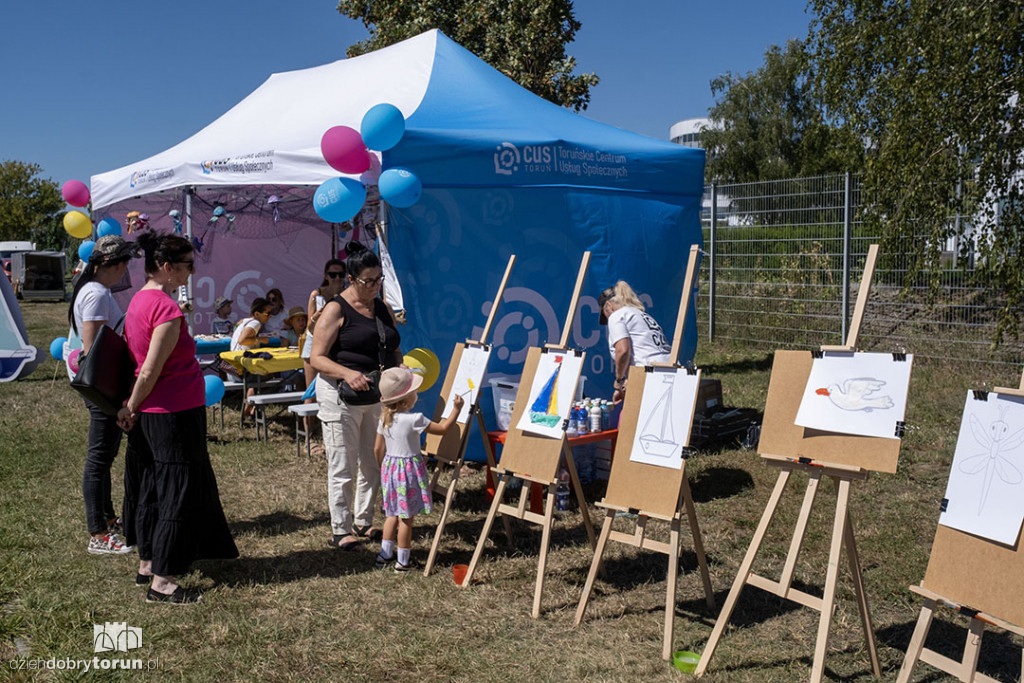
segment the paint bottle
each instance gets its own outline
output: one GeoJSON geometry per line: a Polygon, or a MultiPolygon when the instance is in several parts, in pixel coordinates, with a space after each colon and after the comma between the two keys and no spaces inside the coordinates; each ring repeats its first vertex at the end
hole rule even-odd
{"type": "Polygon", "coordinates": [[[581,436],[590,433],[589,414],[585,403],[581,403],[578,409],[578,432],[581,436]]]}
{"type": "Polygon", "coordinates": [[[606,431],[611,429],[611,411],[612,407],[610,401],[604,399],[601,403],[602,425],[603,430],[606,431]]]}
{"type": "Polygon", "coordinates": [[[567,426],[565,430],[567,437],[571,438],[578,435],[578,415],[575,406],[572,406],[569,413],[569,417],[567,426]]]}
{"type": "Polygon", "coordinates": [[[593,399],[590,404],[589,414],[590,418],[590,433],[597,433],[603,431],[602,426],[602,413],[599,399],[593,399]]]}
{"type": "Polygon", "coordinates": [[[560,511],[565,511],[569,510],[570,499],[569,492],[569,475],[566,469],[562,467],[559,472],[557,489],[556,490],[556,509],[560,511]]]}

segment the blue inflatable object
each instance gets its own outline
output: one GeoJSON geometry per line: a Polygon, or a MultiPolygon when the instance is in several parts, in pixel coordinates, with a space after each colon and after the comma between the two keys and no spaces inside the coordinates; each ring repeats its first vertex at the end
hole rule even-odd
{"type": "Polygon", "coordinates": [[[101,220],[97,227],[96,231],[97,237],[101,237],[110,235],[114,235],[118,236],[122,235],[122,227],[116,219],[108,217],[101,220]]]}
{"type": "Polygon", "coordinates": [[[205,405],[208,407],[218,404],[223,398],[225,394],[225,386],[223,380],[214,375],[204,375],[205,389],[205,405]]]}
{"type": "Polygon", "coordinates": [[[398,143],[404,134],[405,130],[405,118],[399,109],[392,104],[382,103],[370,108],[363,117],[360,128],[361,137],[368,148],[381,151],[390,149],[398,143]]]}
{"type": "Polygon", "coordinates": [[[400,167],[393,167],[382,172],[378,184],[382,198],[394,207],[405,208],[413,205],[419,200],[422,192],[422,184],[418,177],[410,170],[400,167]]]}
{"type": "Polygon", "coordinates": [[[83,261],[88,261],[93,251],[95,244],[95,242],[91,240],[86,240],[81,243],[78,249],[78,256],[83,261]]]}
{"type": "Polygon", "coordinates": [[[342,223],[350,220],[361,210],[366,198],[366,188],[356,180],[338,177],[330,179],[321,184],[314,194],[313,202],[315,211],[323,220],[333,223],[342,223]]]}
{"type": "Polygon", "coordinates": [[[314,381],[307,388],[301,398],[302,401],[308,400],[308,399],[316,397],[316,382],[314,381]]]}
{"type": "Polygon", "coordinates": [[[51,357],[55,360],[59,361],[63,361],[63,349],[64,345],[69,340],[65,337],[56,337],[51,343],[49,349],[51,357]]]}

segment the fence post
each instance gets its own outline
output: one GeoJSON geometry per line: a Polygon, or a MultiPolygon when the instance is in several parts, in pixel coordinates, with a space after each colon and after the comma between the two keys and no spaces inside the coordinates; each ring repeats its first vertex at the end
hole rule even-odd
{"type": "Polygon", "coordinates": [[[708,326],[709,342],[714,341],[715,327],[715,294],[716,280],[715,276],[716,254],[717,214],[717,183],[711,183],[711,202],[709,243],[709,301],[708,326]]]}
{"type": "Polygon", "coordinates": [[[848,334],[849,312],[850,273],[851,261],[852,223],[852,198],[851,173],[847,171],[844,175],[844,200],[843,223],[843,256],[841,328],[841,336],[839,344],[844,344],[848,334]]]}

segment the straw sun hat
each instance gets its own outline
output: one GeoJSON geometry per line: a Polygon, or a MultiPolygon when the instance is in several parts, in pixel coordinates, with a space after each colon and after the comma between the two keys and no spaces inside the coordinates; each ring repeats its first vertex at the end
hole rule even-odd
{"type": "Polygon", "coordinates": [[[383,371],[379,384],[379,388],[381,396],[381,403],[390,404],[398,402],[416,393],[423,381],[423,377],[413,373],[404,368],[394,367],[383,371]]]}
{"type": "Polygon", "coordinates": [[[287,324],[295,318],[300,317],[306,318],[307,314],[306,310],[302,306],[292,307],[289,311],[289,315],[282,321],[287,324]]]}

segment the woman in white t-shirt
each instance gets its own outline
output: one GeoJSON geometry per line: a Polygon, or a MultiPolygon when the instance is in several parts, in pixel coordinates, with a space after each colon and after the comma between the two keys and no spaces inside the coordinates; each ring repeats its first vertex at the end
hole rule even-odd
{"type": "Polygon", "coordinates": [[[615,286],[605,289],[599,297],[600,323],[608,326],[608,340],[615,376],[613,402],[620,403],[626,390],[628,368],[632,365],[645,365],[655,362],[669,362],[671,348],[660,325],[645,311],[645,307],[629,284],[619,280],[615,286]]]}
{"type": "MultiPolygon", "coordinates": [[[[125,277],[129,260],[138,255],[137,245],[113,234],[97,239],[85,268],[75,283],[71,297],[68,315],[70,326],[68,349],[82,349],[81,356],[89,353],[97,336],[104,325],[115,328],[122,322],[123,313],[109,289],[125,277]]],[[[82,489],[90,538],[86,550],[91,554],[124,554],[133,550],[123,541],[123,521],[114,510],[111,494],[111,467],[120,447],[122,432],[115,416],[108,415],[92,402],[84,400],[91,416],[82,484],[82,489]]]]}

